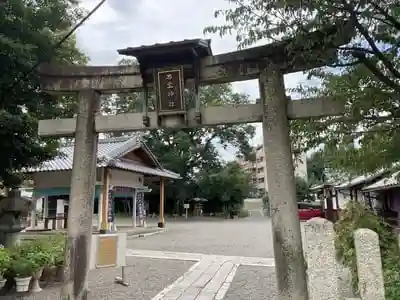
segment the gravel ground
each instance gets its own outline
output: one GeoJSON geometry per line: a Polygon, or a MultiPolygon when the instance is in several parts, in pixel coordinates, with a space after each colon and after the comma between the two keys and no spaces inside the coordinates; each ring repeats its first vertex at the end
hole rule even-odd
{"type": "Polygon", "coordinates": [[[204,218],[204,220],[192,221],[170,221],[166,223],[167,232],[157,235],[131,240],[128,241],[128,248],[133,249],[157,250],[164,251],[185,252],[211,254],[247,256],[266,257],[274,257],[273,253],[271,224],[268,218],[252,218],[236,220],[225,220],[210,218],[204,218]]]}
{"type": "MultiPolygon", "coordinates": [[[[90,299],[125,300],[129,299],[142,300],[149,300],[174,281],[189,269],[193,262],[172,260],[165,260],[141,258],[128,258],[128,262],[129,266],[126,271],[130,287],[125,287],[114,283],[114,278],[121,275],[120,269],[113,269],[95,270],[90,273],[89,285],[90,293],[90,299]]],[[[59,299],[59,287],[57,288],[45,289],[43,292],[29,296],[0,296],[1,300],[21,299],[30,300],[52,300],[59,299]]]]}
{"type": "Polygon", "coordinates": [[[274,268],[266,267],[261,267],[239,266],[233,281],[226,295],[225,296],[224,300],[274,300],[278,298],[276,296],[277,290],[275,275],[275,271],[274,268]]]}

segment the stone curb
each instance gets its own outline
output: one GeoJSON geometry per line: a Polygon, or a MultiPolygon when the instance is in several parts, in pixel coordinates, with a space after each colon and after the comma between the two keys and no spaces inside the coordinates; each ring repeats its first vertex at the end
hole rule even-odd
{"type": "Polygon", "coordinates": [[[132,234],[127,233],[127,239],[132,239],[145,237],[154,235],[163,233],[167,231],[168,230],[164,228],[153,232],[144,233],[132,234]]]}

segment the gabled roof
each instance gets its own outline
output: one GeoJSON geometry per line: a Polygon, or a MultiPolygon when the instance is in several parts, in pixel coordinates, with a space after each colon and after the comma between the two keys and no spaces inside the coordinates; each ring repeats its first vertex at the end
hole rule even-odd
{"type": "Polygon", "coordinates": [[[387,170],[380,170],[375,173],[371,174],[358,176],[350,179],[351,180],[345,181],[333,187],[338,190],[343,189],[347,189],[363,184],[369,183],[369,182],[377,179],[382,176],[386,173],[390,171],[387,170]]]}
{"type": "MultiPolygon", "coordinates": [[[[170,171],[163,168],[154,155],[141,139],[139,135],[132,137],[121,137],[106,139],[100,139],[98,143],[97,163],[97,167],[103,167],[112,166],[118,168],[150,175],[178,179],[180,178],[179,174],[170,171]],[[153,168],[140,163],[121,158],[128,153],[137,149],[141,149],[147,153],[154,163],[156,167],[153,168]]],[[[64,171],[72,169],[73,161],[74,144],[68,144],[59,150],[60,154],[52,159],[44,162],[40,166],[32,167],[23,170],[24,173],[30,173],[54,171],[64,171]]]]}
{"type": "Polygon", "coordinates": [[[374,183],[363,188],[363,191],[371,191],[382,190],[396,187],[400,186],[400,182],[399,178],[400,174],[400,171],[397,171],[384,178],[374,183]]]}

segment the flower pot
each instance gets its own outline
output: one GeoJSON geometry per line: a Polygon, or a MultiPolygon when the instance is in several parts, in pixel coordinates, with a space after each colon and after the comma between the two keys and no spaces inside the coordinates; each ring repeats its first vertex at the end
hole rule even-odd
{"type": "Polygon", "coordinates": [[[2,290],[5,285],[7,280],[3,278],[0,278],[0,290],[2,290]]]}
{"type": "Polygon", "coordinates": [[[32,278],[31,292],[35,293],[37,292],[41,292],[42,290],[40,286],[39,281],[42,275],[43,271],[43,269],[41,269],[33,273],[32,278]]]}
{"type": "Polygon", "coordinates": [[[31,276],[22,278],[15,277],[16,287],[16,291],[19,292],[27,292],[29,289],[29,285],[32,277],[31,276]]]}

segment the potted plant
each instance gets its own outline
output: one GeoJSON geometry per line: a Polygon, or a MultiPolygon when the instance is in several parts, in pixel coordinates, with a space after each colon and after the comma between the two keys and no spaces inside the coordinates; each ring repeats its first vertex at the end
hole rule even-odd
{"type": "Polygon", "coordinates": [[[36,251],[27,256],[27,258],[31,261],[32,265],[32,283],[31,292],[39,292],[42,290],[39,284],[39,281],[42,275],[42,274],[44,267],[47,267],[51,265],[53,261],[53,256],[49,250],[50,249],[40,248],[36,248],[37,253],[36,251]]]}
{"type": "Polygon", "coordinates": [[[29,258],[19,256],[14,259],[11,263],[11,269],[15,277],[14,277],[16,284],[16,291],[19,292],[26,292],[29,290],[29,286],[32,276],[34,266],[33,265],[29,258]]]}
{"type": "Polygon", "coordinates": [[[65,237],[61,234],[59,235],[51,236],[48,240],[48,248],[52,257],[52,259],[50,263],[44,266],[42,275],[41,279],[45,281],[60,281],[62,273],[63,273],[64,259],[65,237]]]}
{"type": "Polygon", "coordinates": [[[0,288],[1,290],[4,286],[6,282],[6,280],[4,277],[5,274],[10,266],[11,258],[10,254],[7,248],[1,247],[0,248],[0,288]]]}
{"type": "Polygon", "coordinates": [[[32,285],[31,292],[39,292],[43,289],[40,288],[39,281],[42,275],[43,269],[52,265],[54,261],[54,257],[51,240],[45,238],[43,239],[39,239],[32,241],[26,245],[25,250],[25,256],[32,264],[32,285]]]}

